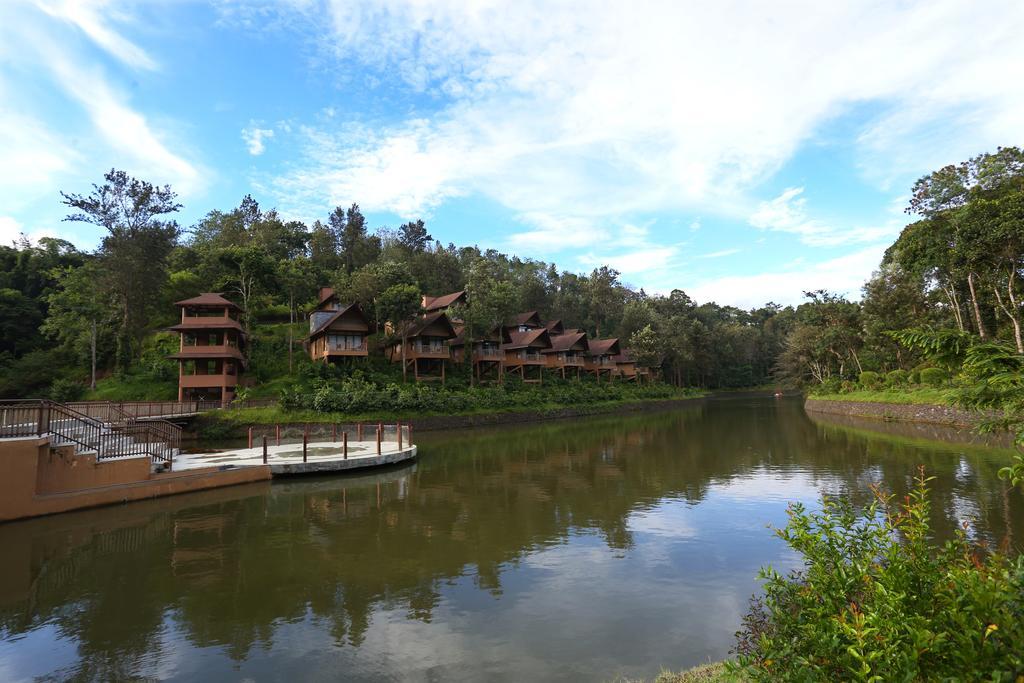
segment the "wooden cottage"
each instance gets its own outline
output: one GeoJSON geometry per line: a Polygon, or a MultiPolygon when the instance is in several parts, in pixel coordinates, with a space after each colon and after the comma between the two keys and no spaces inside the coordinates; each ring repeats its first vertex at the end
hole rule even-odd
{"type": "Polygon", "coordinates": [[[455,328],[457,335],[450,343],[453,361],[461,363],[471,359],[472,365],[471,369],[478,381],[489,379],[502,380],[504,367],[503,362],[504,355],[503,345],[511,342],[511,334],[505,326],[499,325],[486,334],[480,335],[470,344],[472,348],[467,359],[467,345],[464,326],[456,323],[455,328]]]}
{"type": "Polygon", "coordinates": [[[331,362],[338,362],[346,358],[364,358],[368,356],[367,338],[370,331],[370,322],[358,303],[342,304],[332,289],[327,287],[320,289],[320,301],[309,317],[310,334],[305,341],[311,358],[316,361],[331,362]]]}
{"type": "Polygon", "coordinates": [[[588,341],[588,348],[585,360],[584,369],[599,379],[606,378],[610,381],[615,373],[616,367],[615,357],[621,354],[618,338],[614,339],[597,339],[588,341]]]}
{"type": "Polygon", "coordinates": [[[578,379],[582,374],[588,350],[587,333],[578,330],[550,336],[551,348],[542,352],[545,356],[547,368],[559,373],[563,379],[570,375],[578,379]]]}
{"type": "Polygon", "coordinates": [[[467,301],[467,296],[465,290],[461,290],[453,293],[433,297],[426,295],[422,295],[421,306],[427,314],[440,311],[447,312],[450,307],[456,304],[466,305],[467,301]]]}
{"type": "MultiPolygon", "coordinates": [[[[456,337],[456,332],[450,320],[444,312],[439,311],[418,317],[407,324],[404,357],[406,369],[412,369],[416,381],[438,379],[444,383],[446,364],[451,356],[450,341],[456,337]]],[[[393,362],[403,362],[403,354],[401,329],[396,329],[394,341],[386,348],[386,355],[393,362]]]]}
{"type": "Polygon", "coordinates": [[[537,383],[543,383],[543,370],[547,362],[544,352],[551,348],[551,341],[548,333],[542,326],[534,329],[527,328],[521,331],[517,329],[509,332],[510,341],[502,345],[504,370],[508,372],[518,372],[524,382],[537,383]]]}
{"type": "Polygon", "coordinates": [[[242,352],[247,338],[239,321],[240,308],[219,293],[202,293],[200,296],[176,302],[181,311],[181,322],[169,328],[180,334],[179,351],[169,357],[179,362],[179,401],[219,401],[225,406],[233,400],[240,375],[245,366],[245,357],[242,352]]]}
{"type": "Polygon", "coordinates": [[[624,352],[617,355],[612,358],[616,365],[615,376],[620,378],[625,381],[633,382],[635,383],[639,381],[639,373],[636,361],[630,356],[628,352],[624,352]]]}

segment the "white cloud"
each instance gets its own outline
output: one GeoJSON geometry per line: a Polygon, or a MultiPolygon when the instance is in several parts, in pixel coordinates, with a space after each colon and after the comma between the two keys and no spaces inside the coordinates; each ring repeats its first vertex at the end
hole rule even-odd
{"type": "Polygon", "coordinates": [[[802,302],[802,292],[823,289],[859,299],[861,286],[880,261],[886,246],[870,246],[840,257],[813,264],[793,262],[783,269],[748,275],[728,276],[706,280],[686,289],[687,293],[699,301],[714,301],[745,307],[755,307],[770,301],[782,304],[797,304],[802,302]]]}
{"type": "Polygon", "coordinates": [[[250,154],[256,156],[263,154],[265,150],[265,145],[264,140],[269,139],[274,137],[274,129],[261,129],[251,122],[250,127],[241,130],[241,136],[245,143],[250,154]]]}
{"type": "Polygon", "coordinates": [[[131,17],[119,11],[106,0],[37,0],[37,6],[51,16],[68,22],[76,26],[96,44],[127,65],[137,68],[152,70],[157,68],[156,62],[142,49],[109,26],[106,20],[116,18],[126,21],[131,17]]]}
{"type": "Polygon", "coordinates": [[[806,197],[802,196],[804,187],[787,188],[777,197],[769,201],[761,202],[749,219],[751,225],[760,229],[784,232],[798,235],[803,243],[813,246],[838,246],[846,244],[874,242],[897,235],[902,224],[897,220],[890,220],[880,226],[858,227],[840,227],[828,225],[818,220],[809,217],[806,208],[806,197]]]}
{"type": "Polygon", "coordinates": [[[699,258],[709,259],[713,259],[725,257],[736,254],[741,252],[742,250],[738,248],[730,248],[700,255],[699,258]]]}
{"type": "Polygon", "coordinates": [[[0,215],[0,245],[9,246],[18,240],[23,236],[28,238],[33,243],[44,237],[54,237],[57,235],[53,231],[44,229],[40,230],[28,230],[15,218],[10,216],[0,215]]]}
{"type": "MultiPolygon", "coordinates": [[[[907,167],[920,168],[919,136],[954,106],[966,113],[945,132],[977,149],[1014,139],[1024,112],[1024,94],[1007,94],[1005,76],[1024,69],[1024,5],[1010,0],[993,3],[980,13],[971,2],[876,4],[809,3],[765,4],[647,2],[637,5],[586,1],[560,3],[368,2],[330,1],[331,30],[319,36],[326,52],[397,75],[407,86],[442,103],[439,112],[377,127],[376,134],[353,138],[351,131],[325,120],[310,138],[331,140],[328,152],[309,144],[307,158],[285,173],[278,186],[280,201],[287,202],[297,188],[331,188],[332,193],[360,199],[367,208],[409,214],[429,211],[452,196],[476,192],[526,215],[581,219],[594,226],[633,212],[705,207],[718,215],[750,215],[749,189],[776,171],[828,121],[865,102],[876,106],[860,145],[873,148],[872,126],[902,115],[899,135],[884,138],[885,151],[908,159],[907,167]],[[969,117],[984,113],[987,123],[981,137],[969,117]]],[[[866,152],[858,157],[869,177],[885,161],[866,152]]],[[[812,240],[821,227],[812,222],[790,227],[812,240]]],[[[319,12],[310,8],[310,26],[317,31],[319,12]]],[[[313,192],[300,192],[300,200],[314,200],[313,192]]]]}

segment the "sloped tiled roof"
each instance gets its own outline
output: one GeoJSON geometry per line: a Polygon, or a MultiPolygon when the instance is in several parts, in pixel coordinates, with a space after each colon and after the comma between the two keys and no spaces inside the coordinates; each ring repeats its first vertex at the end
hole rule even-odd
{"type": "Polygon", "coordinates": [[[423,307],[427,312],[440,310],[452,305],[460,300],[465,298],[466,293],[464,289],[459,291],[435,297],[423,296],[423,307]]]}
{"type": "Polygon", "coordinates": [[[546,352],[563,352],[569,350],[574,346],[582,342],[585,350],[587,342],[586,333],[582,332],[574,332],[551,336],[551,348],[546,352]]]}
{"type": "Polygon", "coordinates": [[[512,326],[516,327],[525,325],[543,328],[537,311],[531,311],[529,312],[521,313],[513,317],[512,322],[512,326]]]}
{"type": "Polygon", "coordinates": [[[416,318],[412,323],[406,333],[407,337],[412,338],[420,335],[426,329],[432,325],[439,322],[444,326],[446,326],[449,333],[448,338],[454,338],[456,334],[455,330],[450,320],[442,310],[416,318]]]}
{"type": "Polygon", "coordinates": [[[510,342],[504,344],[504,348],[511,350],[525,348],[534,348],[547,349],[551,347],[551,341],[547,331],[541,328],[529,330],[524,332],[514,331],[509,331],[510,342]]]}
{"type": "Polygon", "coordinates": [[[617,355],[621,352],[619,346],[619,341],[616,337],[611,339],[597,339],[588,341],[588,353],[593,356],[606,355],[617,355]]]}
{"type": "Polygon", "coordinates": [[[323,322],[319,325],[310,334],[308,338],[311,338],[324,331],[339,318],[348,312],[353,311],[357,313],[369,327],[368,321],[361,307],[358,303],[353,303],[346,306],[339,307],[339,310],[329,317],[325,318],[323,322]]]}
{"type": "Polygon", "coordinates": [[[561,320],[557,319],[555,320],[550,320],[546,322],[545,327],[551,335],[556,335],[563,334],[565,331],[561,320]]]}
{"type": "Polygon", "coordinates": [[[223,297],[221,293],[214,293],[208,292],[199,294],[199,296],[184,300],[175,302],[175,306],[210,306],[235,308],[240,310],[240,307],[223,297]]]}

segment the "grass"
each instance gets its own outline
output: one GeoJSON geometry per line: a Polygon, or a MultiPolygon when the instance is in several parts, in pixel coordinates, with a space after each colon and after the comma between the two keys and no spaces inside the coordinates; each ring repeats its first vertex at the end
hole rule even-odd
{"type": "Polygon", "coordinates": [[[809,398],[817,400],[863,402],[889,404],[912,405],[951,405],[949,388],[918,386],[909,387],[882,389],[861,389],[847,393],[823,394],[810,394],[809,398]]]}
{"type": "Polygon", "coordinates": [[[98,380],[96,390],[87,391],[82,400],[131,401],[168,400],[176,400],[178,392],[177,379],[161,381],[156,380],[148,376],[135,376],[130,375],[122,377],[113,376],[98,380]]]}

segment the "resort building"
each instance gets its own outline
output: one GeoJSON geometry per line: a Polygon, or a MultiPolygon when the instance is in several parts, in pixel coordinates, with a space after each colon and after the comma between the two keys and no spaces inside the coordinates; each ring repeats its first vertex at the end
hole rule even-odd
{"type": "Polygon", "coordinates": [[[551,337],[565,333],[566,330],[564,328],[561,320],[556,319],[545,322],[545,328],[551,337]]]}
{"type": "Polygon", "coordinates": [[[617,355],[612,358],[616,366],[615,375],[625,381],[638,382],[639,375],[636,362],[629,354],[624,352],[617,355]]]}
{"type": "Polygon", "coordinates": [[[386,356],[393,362],[404,362],[406,369],[412,369],[416,381],[427,380],[439,380],[444,382],[446,365],[451,356],[450,343],[456,336],[456,332],[450,320],[444,312],[438,311],[417,318],[409,323],[405,333],[405,342],[404,355],[400,329],[395,329],[395,339],[386,349],[386,356]]]}
{"type": "Polygon", "coordinates": [[[558,372],[563,379],[569,376],[579,379],[583,372],[588,347],[587,336],[585,332],[576,330],[550,336],[551,347],[543,351],[548,369],[558,372]]]}
{"type": "Polygon", "coordinates": [[[544,352],[550,349],[552,344],[548,332],[541,326],[536,328],[520,327],[509,332],[510,341],[502,345],[504,372],[518,372],[524,382],[535,383],[543,383],[543,370],[547,362],[544,352]]]}
{"type": "Polygon", "coordinates": [[[310,333],[305,342],[312,360],[327,362],[338,362],[348,358],[364,358],[368,356],[367,338],[370,331],[370,322],[358,303],[342,304],[333,290],[327,286],[320,290],[319,303],[309,316],[310,333]]]}
{"type": "MultiPolygon", "coordinates": [[[[511,334],[505,326],[499,324],[489,332],[479,336],[471,342],[470,359],[472,363],[471,370],[478,381],[489,379],[502,380],[504,367],[503,362],[504,354],[502,346],[511,342],[511,334]]],[[[465,325],[455,324],[457,335],[450,343],[453,361],[461,363],[467,361],[465,325]]]]}
{"type": "Polygon", "coordinates": [[[456,304],[466,305],[467,301],[467,296],[464,289],[459,291],[434,297],[422,295],[421,305],[426,313],[443,312],[447,312],[450,307],[456,304]]]}
{"type": "Polygon", "coordinates": [[[603,377],[610,381],[615,373],[617,366],[614,358],[622,353],[617,339],[611,339],[589,340],[587,354],[585,358],[584,370],[592,374],[599,380],[603,377]]]}
{"type": "Polygon", "coordinates": [[[225,406],[233,400],[240,375],[245,365],[245,357],[242,352],[246,341],[242,326],[238,320],[241,309],[218,293],[203,293],[199,296],[174,303],[181,309],[181,321],[169,329],[180,333],[179,352],[169,357],[179,362],[179,401],[209,401],[218,400],[225,406]]]}
{"type": "Polygon", "coordinates": [[[510,332],[526,332],[532,330],[544,330],[545,326],[541,320],[537,311],[529,311],[531,312],[521,313],[513,317],[512,321],[508,326],[510,332]]]}

